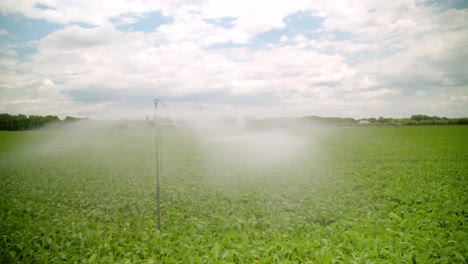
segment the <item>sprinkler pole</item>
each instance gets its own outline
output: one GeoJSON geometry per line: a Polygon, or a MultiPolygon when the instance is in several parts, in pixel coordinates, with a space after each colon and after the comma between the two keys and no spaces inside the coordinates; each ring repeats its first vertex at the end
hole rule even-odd
{"type": "Polygon", "coordinates": [[[161,217],[160,196],[160,173],[162,164],[161,155],[160,143],[161,143],[160,137],[160,133],[156,112],[158,104],[161,101],[157,99],[154,99],[154,114],[155,136],[155,153],[156,151],[155,159],[156,169],[155,167],[156,181],[156,191],[157,213],[157,218],[158,230],[162,231],[161,230],[161,217]]]}

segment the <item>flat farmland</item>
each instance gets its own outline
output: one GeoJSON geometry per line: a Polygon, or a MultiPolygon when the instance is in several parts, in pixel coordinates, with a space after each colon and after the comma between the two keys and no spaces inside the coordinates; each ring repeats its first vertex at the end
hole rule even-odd
{"type": "Polygon", "coordinates": [[[161,198],[162,231],[157,228],[154,130],[150,128],[117,127],[102,129],[71,128],[65,131],[0,132],[0,263],[467,263],[468,257],[468,126],[356,127],[301,128],[288,131],[221,132],[214,133],[171,128],[161,130],[162,147],[161,198]]]}

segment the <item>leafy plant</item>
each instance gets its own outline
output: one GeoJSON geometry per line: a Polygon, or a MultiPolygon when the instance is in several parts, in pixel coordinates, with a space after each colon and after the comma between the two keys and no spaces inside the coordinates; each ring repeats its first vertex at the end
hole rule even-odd
{"type": "Polygon", "coordinates": [[[400,127],[324,128],[306,134],[316,147],[302,159],[280,168],[250,168],[238,163],[212,164],[207,159],[206,147],[188,131],[174,129],[163,131],[164,170],[160,178],[166,188],[161,189],[163,230],[157,229],[152,131],[140,130],[124,130],[107,133],[96,133],[92,139],[70,149],[66,143],[51,149],[42,145],[59,136],[57,132],[0,132],[0,262],[11,263],[271,263],[337,263],[346,262],[367,263],[466,263],[468,255],[467,215],[468,127],[439,127],[400,127]]]}

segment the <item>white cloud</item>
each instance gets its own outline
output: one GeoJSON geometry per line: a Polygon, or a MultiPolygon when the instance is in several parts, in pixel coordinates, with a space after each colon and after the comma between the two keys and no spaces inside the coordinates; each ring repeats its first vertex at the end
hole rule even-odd
{"type": "Polygon", "coordinates": [[[348,115],[359,116],[380,115],[399,116],[403,110],[410,114],[418,112],[445,115],[468,114],[466,66],[468,35],[468,10],[437,10],[418,1],[286,1],[176,1],[155,3],[143,1],[117,1],[112,3],[79,1],[65,2],[49,0],[39,2],[51,8],[45,10],[35,7],[35,1],[3,1],[0,5],[2,12],[17,12],[31,18],[40,18],[62,23],[81,22],[98,25],[92,29],[70,24],[37,42],[37,52],[28,60],[21,60],[12,48],[0,49],[7,56],[0,58],[0,72],[3,109],[52,111],[66,106],[71,112],[93,115],[105,115],[110,108],[114,114],[142,114],[141,105],[151,101],[152,97],[175,98],[185,104],[189,101],[216,105],[239,104],[261,115],[292,114],[348,115]],[[303,10],[311,10],[324,19],[323,29],[316,31],[300,31],[295,35],[283,34],[278,41],[266,47],[255,43],[255,36],[271,29],[283,29],[287,26],[284,20],[287,16],[303,10]],[[120,32],[110,21],[119,16],[121,22],[139,18],[142,14],[159,10],[173,19],[172,23],[161,25],[152,32],[120,32]],[[232,25],[227,28],[207,20],[231,16],[232,25]],[[235,43],[236,47],[213,48],[212,44],[235,43]]]}
{"type": "Polygon", "coordinates": [[[122,35],[112,27],[113,26],[108,25],[87,29],[81,27],[74,25],[76,26],[70,26],[62,30],[54,32],[40,41],[44,44],[39,47],[47,49],[64,48],[71,50],[104,45],[113,43],[118,42],[119,38],[122,35]]]}
{"type": "Polygon", "coordinates": [[[176,20],[174,23],[160,26],[156,31],[157,33],[161,35],[161,38],[168,42],[191,42],[201,46],[209,46],[213,44],[230,42],[237,43],[246,43],[252,36],[238,29],[228,29],[210,24],[201,19],[191,19],[189,20],[176,20]]]}
{"type": "Polygon", "coordinates": [[[2,55],[6,56],[10,56],[11,57],[17,56],[17,53],[15,49],[14,48],[10,46],[6,46],[2,47],[0,45],[0,56],[2,55]]]}
{"type": "Polygon", "coordinates": [[[137,14],[141,14],[153,11],[158,11],[163,9],[163,5],[158,3],[158,1],[152,1],[138,0],[132,1],[118,0],[110,2],[106,1],[78,0],[68,1],[46,0],[37,1],[29,0],[5,0],[0,3],[0,10],[4,13],[18,13],[30,18],[43,19],[53,22],[61,23],[80,22],[87,23],[93,25],[99,25],[108,24],[110,19],[121,15],[130,13],[137,14]],[[42,8],[38,7],[38,4],[42,5],[42,8]]]}
{"type": "Polygon", "coordinates": [[[403,0],[401,1],[350,1],[342,4],[330,5],[325,8],[327,15],[324,24],[326,31],[333,31],[350,32],[356,37],[366,40],[384,39],[393,37],[402,34],[411,34],[424,28],[424,25],[430,18],[426,16],[431,12],[430,8],[419,5],[414,1],[403,0]]]}

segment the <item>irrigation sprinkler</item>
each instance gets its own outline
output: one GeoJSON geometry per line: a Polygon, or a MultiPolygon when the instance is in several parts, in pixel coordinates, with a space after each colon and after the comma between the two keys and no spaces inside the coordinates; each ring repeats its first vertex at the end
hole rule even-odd
{"type": "Polygon", "coordinates": [[[162,101],[158,99],[154,99],[154,109],[153,124],[155,128],[155,166],[156,188],[156,192],[157,214],[157,218],[158,230],[162,231],[161,230],[161,213],[160,190],[160,176],[163,169],[162,158],[162,146],[160,126],[173,127],[189,127],[184,124],[179,124],[171,122],[160,122],[157,115],[158,105],[161,105],[167,112],[167,109],[165,105],[162,101]]]}
{"type": "Polygon", "coordinates": [[[161,138],[157,117],[157,111],[158,103],[162,102],[158,99],[154,99],[154,115],[155,137],[155,161],[156,191],[157,214],[157,218],[158,230],[162,231],[161,230],[161,217],[160,196],[160,174],[162,169],[161,144],[161,138]]]}

